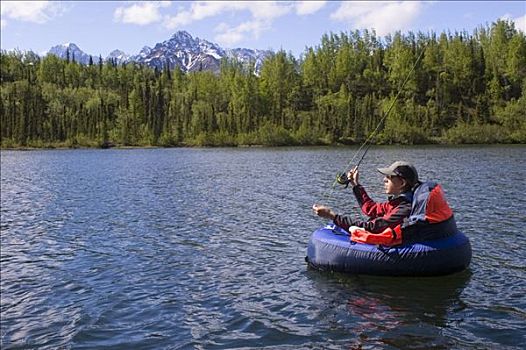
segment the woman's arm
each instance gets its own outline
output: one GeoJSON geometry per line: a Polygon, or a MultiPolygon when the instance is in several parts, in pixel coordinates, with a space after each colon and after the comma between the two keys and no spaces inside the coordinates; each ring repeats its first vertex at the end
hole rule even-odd
{"type": "Polygon", "coordinates": [[[377,203],[371,199],[362,185],[358,184],[359,185],[353,186],[353,192],[355,196],[357,201],[360,206],[363,213],[373,219],[385,215],[387,211],[387,207],[386,203],[377,203]]]}
{"type": "Polygon", "coordinates": [[[350,226],[357,226],[363,228],[368,231],[374,233],[380,233],[389,227],[393,228],[402,223],[405,218],[409,216],[411,209],[411,203],[403,201],[386,214],[367,221],[353,219],[347,216],[340,215],[336,215],[333,220],[335,224],[347,230],[348,230],[350,226]]]}

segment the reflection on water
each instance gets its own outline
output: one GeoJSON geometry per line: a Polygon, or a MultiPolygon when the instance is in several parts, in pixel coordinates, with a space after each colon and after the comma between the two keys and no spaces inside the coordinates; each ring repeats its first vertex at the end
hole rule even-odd
{"type": "Polygon", "coordinates": [[[339,330],[343,339],[334,339],[338,347],[344,344],[345,348],[361,349],[365,346],[383,348],[390,346],[397,348],[427,348],[431,347],[447,349],[456,348],[459,344],[443,335],[451,328],[456,326],[450,316],[465,308],[461,296],[465,287],[469,282],[471,273],[467,271],[448,276],[413,278],[397,278],[366,276],[348,276],[340,273],[322,274],[312,270],[309,276],[322,297],[321,303],[325,309],[323,317],[329,326],[339,330]],[[348,334],[355,334],[354,340],[348,341],[348,334]]]}
{"type": "Polygon", "coordinates": [[[220,349],[245,348],[304,349],[403,349],[407,348],[480,349],[525,349],[524,326],[526,322],[526,273],[523,250],[525,213],[526,163],[523,146],[491,147],[373,147],[361,167],[361,179],[374,199],[384,199],[380,176],[375,169],[399,159],[414,161],[423,179],[439,179],[454,210],[460,229],[470,237],[474,255],[469,271],[451,276],[427,278],[389,278],[328,274],[308,270],[304,261],[309,235],[324,223],[310,212],[313,202],[326,203],[345,213],[356,214],[352,194],[340,187],[330,190],[338,166],[345,165],[357,148],[159,149],[116,150],[2,151],[1,156],[0,344],[3,349],[99,349],[220,349]],[[499,178],[514,186],[500,186],[499,178]]]}

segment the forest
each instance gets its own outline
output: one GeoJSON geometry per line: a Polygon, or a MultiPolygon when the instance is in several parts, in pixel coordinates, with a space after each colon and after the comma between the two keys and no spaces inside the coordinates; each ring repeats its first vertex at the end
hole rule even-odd
{"type": "Polygon", "coordinates": [[[473,33],[461,32],[424,33],[400,32],[381,38],[368,30],[325,34],[316,47],[306,47],[299,59],[282,50],[267,57],[258,75],[250,67],[224,58],[219,73],[204,71],[185,73],[178,69],[156,69],[131,63],[122,65],[96,57],[87,65],[78,64],[73,57],[61,59],[53,55],[41,57],[30,51],[2,51],[0,58],[1,95],[0,93],[1,148],[172,146],[326,145],[360,143],[371,136],[371,142],[376,144],[477,143],[526,143],[526,37],[511,21],[500,20],[489,25],[478,27],[473,33]]]}

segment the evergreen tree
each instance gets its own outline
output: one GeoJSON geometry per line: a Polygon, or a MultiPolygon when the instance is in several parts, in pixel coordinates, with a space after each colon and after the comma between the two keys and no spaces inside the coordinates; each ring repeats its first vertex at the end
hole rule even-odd
{"type": "Polygon", "coordinates": [[[307,48],[299,60],[281,50],[264,60],[259,77],[247,65],[224,58],[218,75],[207,70],[184,73],[177,67],[164,66],[158,70],[136,64],[119,65],[115,59],[104,62],[101,55],[96,67],[91,56],[88,65],[80,64],[67,52],[65,61],[51,54],[41,58],[32,52],[2,51],[0,55],[0,115],[2,147],[37,146],[93,146],[114,143],[126,145],[177,145],[310,144],[341,142],[361,142],[375,130],[397,95],[403,82],[408,79],[390,114],[380,126],[374,142],[386,143],[451,142],[526,142],[526,119],[524,113],[526,82],[526,39],[524,33],[516,30],[512,22],[500,20],[488,26],[477,28],[472,35],[465,32],[431,34],[397,33],[379,40],[373,32],[365,31],[323,35],[318,46],[307,48]]]}

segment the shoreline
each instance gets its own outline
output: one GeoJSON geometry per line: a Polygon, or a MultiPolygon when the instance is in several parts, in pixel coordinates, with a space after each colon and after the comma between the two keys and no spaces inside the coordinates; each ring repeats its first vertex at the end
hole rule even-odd
{"type": "MultiPolygon", "coordinates": [[[[151,145],[126,146],[122,145],[117,145],[109,147],[93,146],[63,146],[63,145],[40,147],[25,146],[17,147],[0,147],[0,151],[28,151],[51,150],[111,150],[109,149],[120,150],[147,149],[166,149],[177,148],[200,149],[217,149],[221,148],[240,149],[281,148],[304,148],[327,147],[358,147],[362,144],[355,143],[351,144],[336,143],[330,144],[318,144],[300,145],[296,144],[284,145],[227,145],[201,146],[187,145],[165,146],[159,145],[155,146],[151,145]]],[[[526,146],[526,143],[437,143],[403,144],[396,144],[372,144],[372,146],[381,147],[446,147],[463,147],[500,146],[526,146]]]]}

